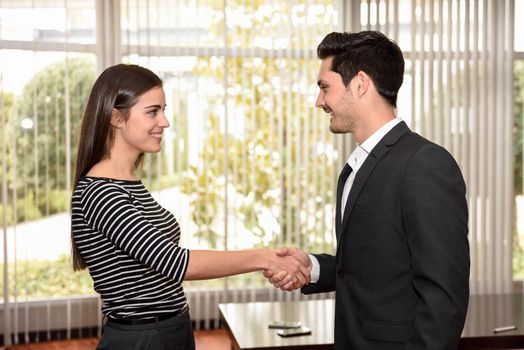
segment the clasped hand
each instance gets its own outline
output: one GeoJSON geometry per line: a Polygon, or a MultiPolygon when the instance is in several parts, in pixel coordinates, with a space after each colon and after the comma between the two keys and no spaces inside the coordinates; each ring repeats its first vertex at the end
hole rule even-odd
{"type": "Polygon", "coordinates": [[[263,274],[275,287],[285,291],[292,291],[310,283],[310,279],[312,264],[308,255],[304,252],[296,248],[290,247],[285,247],[276,250],[276,262],[274,267],[270,269],[264,270],[263,274]]]}

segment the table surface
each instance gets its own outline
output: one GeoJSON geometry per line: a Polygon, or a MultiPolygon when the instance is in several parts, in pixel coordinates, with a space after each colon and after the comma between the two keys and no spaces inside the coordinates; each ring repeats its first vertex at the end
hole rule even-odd
{"type": "MultiPolygon", "coordinates": [[[[334,299],[318,300],[274,302],[238,303],[218,304],[222,319],[233,341],[233,348],[240,349],[279,349],[307,347],[309,349],[327,349],[332,348],[334,327],[334,299]],[[301,321],[304,326],[308,326],[312,331],[311,335],[286,338],[278,336],[275,329],[268,329],[269,322],[278,320],[287,321],[301,321]]],[[[522,294],[503,294],[501,295],[475,295],[470,297],[467,317],[461,340],[461,348],[466,349],[472,347],[481,348],[485,346],[498,346],[510,348],[524,347],[524,306],[522,294]],[[513,331],[494,334],[493,328],[514,325],[518,328],[513,331]]]]}
{"type": "Polygon", "coordinates": [[[334,300],[309,300],[307,301],[282,302],[229,303],[225,304],[219,304],[219,309],[227,330],[233,337],[233,348],[242,349],[265,349],[275,348],[282,349],[295,346],[308,346],[308,349],[331,349],[334,341],[334,300]],[[309,335],[283,338],[276,334],[277,330],[268,328],[270,321],[301,321],[302,325],[310,328],[313,334],[309,335]]]}

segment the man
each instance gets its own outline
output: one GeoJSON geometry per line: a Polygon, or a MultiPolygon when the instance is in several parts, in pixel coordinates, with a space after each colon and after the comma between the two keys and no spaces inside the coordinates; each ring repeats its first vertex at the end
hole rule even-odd
{"type": "MultiPolygon", "coordinates": [[[[456,349],[463,329],[469,296],[469,273],[468,216],[464,181],[458,166],[452,156],[443,148],[410,131],[407,125],[395,117],[397,93],[403,81],[404,61],[399,46],[379,32],[365,31],[357,33],[330,33],[318,46],[318,56],[322,60],[318,80],[320,91],[316,105],[331,115],[330,128],[333,133],[352,133],[358,145],[349,158],[339,180],[337,193],[336,220],[337,251],[335,256],[326,254],[310,255],[293,248],[282,248],[278,254],[293,255],[311,268],[311,283],[301,289],[306,294],[336,291],[335,326],[335,349],[417,349],[456,349]]],[[[278,287],[288,290],[294,288],[280,280],[280,274],[269,279],[278,287]]]]}

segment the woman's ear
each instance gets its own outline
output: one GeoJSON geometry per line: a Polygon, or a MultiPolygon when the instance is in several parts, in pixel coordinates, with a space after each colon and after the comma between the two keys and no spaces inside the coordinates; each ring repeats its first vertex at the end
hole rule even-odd
{"type": "Polygon", "coordinates": [[[120,128],[124,122],[124,118],[123,117],[122,112],[115,108],[113,108],[112,112],[111,121],[111,125],[116,128],[120,128]]]}

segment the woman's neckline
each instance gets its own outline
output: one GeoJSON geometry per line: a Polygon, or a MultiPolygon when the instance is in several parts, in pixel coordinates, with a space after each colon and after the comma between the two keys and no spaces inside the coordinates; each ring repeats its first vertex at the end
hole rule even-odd
{"type": "Polygon", "coordinates": [[[139,179],[132,179],[134,180],[126,179],[119,179],[108,177],[102,176],[98,176],[86,175],[83,177],[87,178],[96,179],[100,179],[107,180],[113,182],[136,183],[141,183],[141,180],[139,179]]]}

